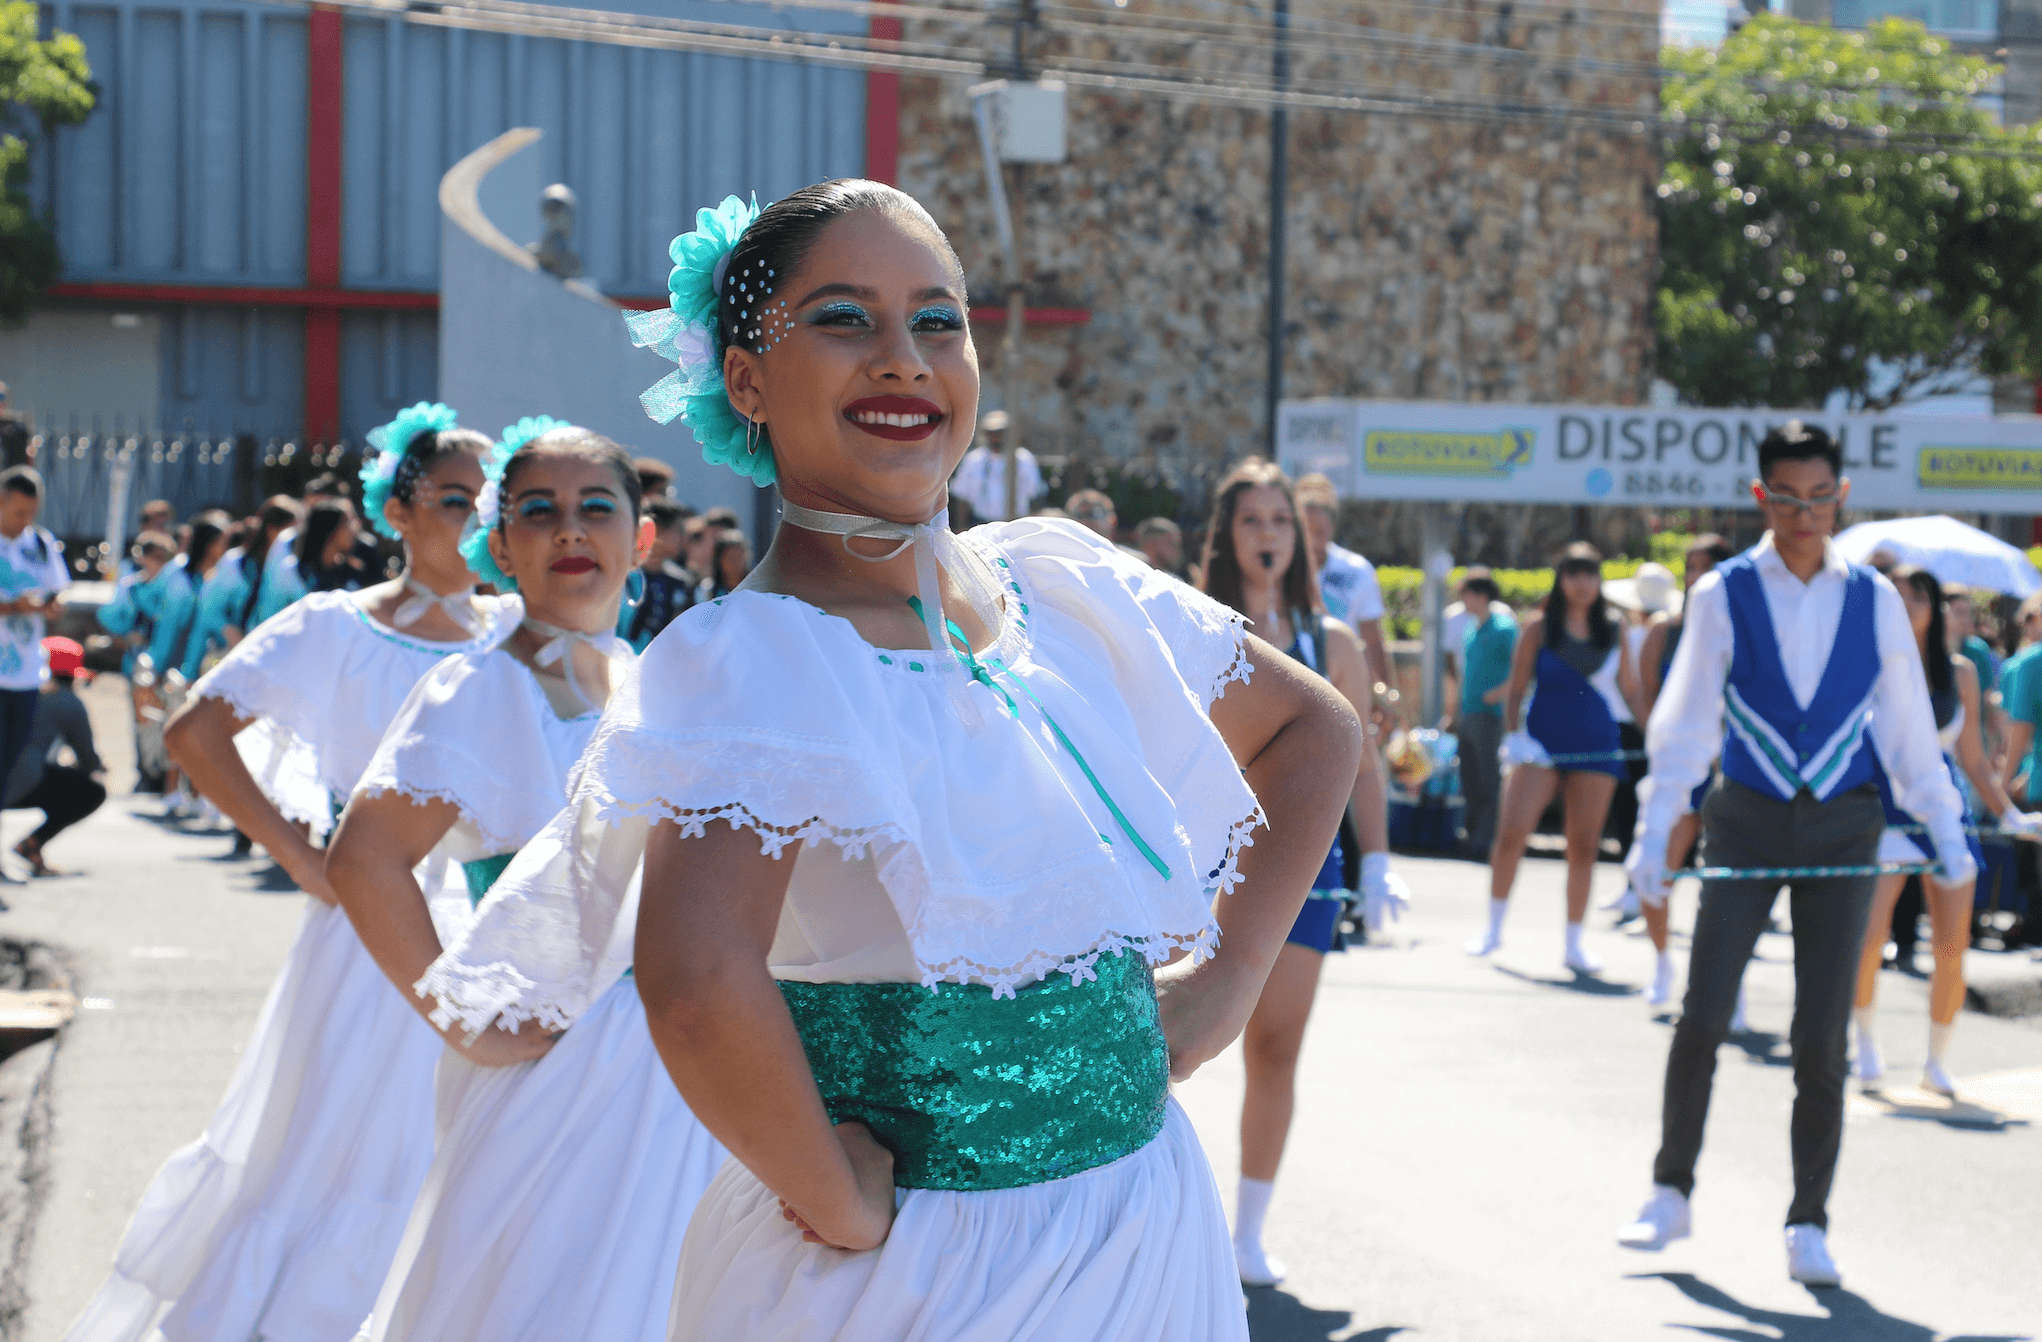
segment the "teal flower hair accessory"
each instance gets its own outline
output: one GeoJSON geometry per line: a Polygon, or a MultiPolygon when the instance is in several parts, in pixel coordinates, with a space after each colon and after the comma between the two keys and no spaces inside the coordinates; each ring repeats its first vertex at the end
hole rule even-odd
{"type": "Polygon", "coordinates": [[[363,487],[362,504],[363,514],[377,532],[392,540],[402,540],[401,535],[383,518],[384,505],[389,498],[411,442],[424,432],[440,433],[457,427],[457,413],[445,404],[420,402],[398,413],[392,421],[368,432],[366,439],[373,452],[364,459],[358,476],[363,487]]]}
{"type": "Polygon", "coordinates": [[[516,591],[517,582],[502,571],[488,550],[488,537],[501,521],[501,480],[514,454],[533,439],[554,429],[573,427],[569,422],[546,416],[524,417],[504,429],[501,438],[481,459],[485,483],[478,495],[468,528],[459,545],[459,550],[471,571],[482,581],[493,584],[502,592],[516,591]]]}
{"type": "Polygon", "coordinates": [[[762,430],[750,429],[732,407],[723,381],[720,343],[717,336],[718,300],[730,258],[742,235],[761,212],[755,199],[748,203],[730,195],[716,208],[698,210],[696,230],[675,238],[669,248],[674,265],[669,277],[670,303],[666,310],[631,314],[625,319],[634,343],[676,363],[678,367],[640,396],[649,417],[662,425],[680,417],[700,444],[705,461],[726,466],[764,487],[776,479],[771,448],[762,430]]]}

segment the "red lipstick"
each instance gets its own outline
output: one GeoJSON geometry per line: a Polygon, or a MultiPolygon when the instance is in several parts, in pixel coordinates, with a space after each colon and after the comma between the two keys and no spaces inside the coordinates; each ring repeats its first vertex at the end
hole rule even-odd
{"type": "Polygon", "coordinates": [[[863,431],[891,441],[920,441],[931,435],[947,416],[940,407],[922,398],[887,395],[861,399],[846,407],[843,413],[846,420],[863,431]]]}
{"type": "Polygon", "coordinates": [[[576,575],[589,572],[598,568],[596,561],[585,556],[567,556],[555,561],[550,567],[552,572],[571,575],[576,575]]]}

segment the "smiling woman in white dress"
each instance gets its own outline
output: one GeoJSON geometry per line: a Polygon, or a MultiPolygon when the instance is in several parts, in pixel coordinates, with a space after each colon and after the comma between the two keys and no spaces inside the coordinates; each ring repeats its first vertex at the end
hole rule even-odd
{"type": "Polygon", "coordinates": [[[443,1029],[458,1052],[440,1063],[441,1132],[433,1164],[363,1338],[425,1342],[654,1342],[662,1335],[680,1241],[692,1208],[726,1154],[688,1112],[654,1053],[632,978],[617,976],[556,1044],[538,1023],[512,1034],[470,991],[463,955],[482,946],[494,972],[519,964],[522,927],[536,911],[514,884],[484,900],[517,851],[563,807],[569,774],[633,656],[613,632],[625,581],[649,549],[651,521],[637,522],[638,477],[628,454],[604,437],[550,420],[522,420],[498,446],[466,551],[479,576],[518,593],[523,610],[491,648],[451,656],[416,686],[356,791],[328,858],[328,875],[366,945],[405,999],[443,1029]],[[447,955],[412,872],[434,851],[461,865],[479,908],[474,941],[458,937],[447,955]]]}
{"type": "Polygon", "coordinates": [[[646,398],[657,417],[683,412],[707,456],[782,488],[785,524],[740,590],[675,620],[612,701],[580,767],[572,807],[524,850],[509,876],[568,893],[576,915],[531,933],[554,944],[559,974],[493,985],[530,1013],[590,991],[577,948],[609,942],[642,878],[634,961],[652,1035],[683,1097],[735,1156],[703,1196],[682,1251],[668,1336],[691,1339],[1246,1339],[1245,1318],[1212,1171],[1168,1088],[1239,1034],[1331,839],[1361,744],[1352,709],[1243,629],[1240,617],[1069,523],[1027,519],[949,535],[944,485],[972,436],[979,387],[960,265],[921,206],[889,186],[851,180],[806,188],[758,215],[732,198],[674,244],[673,310],[633,321],[636,337],[682,365],[646,398]],[[1264,821],[1296,842],[1254,844],[1264,821]]]}
{"type": "MultiPolygon", "coordinates": [[[[419,405],[371,436],[379,449],[364,466],[365,502],[406,545],[403,576],[361,592],[314,594],[262,624],[197,683],[164,734],[169,751],[201,791],[291,874],[308,895],[302,922],[221,1103],[202,1137],[172,1155],[147,1188],[116,1253],[112,1273],[67,1335],[67,1342],[140,1342],[158,1328],[169,1342],[312,1342],[350,1335],[368,1311],[432,1153],[432,1070],[441,1051],[439,1037],[394,995],[348,924],[323,873],[325,853],[305,836],[331,824],[331,800],[347,798],[412,686],[444,656],[496,642],[497,602],[478,599],[458,542],[483,482],[480,458],[491,440],[457,428],[447,407],[419,405]],[[300,786],[266,794],[243,754],[289,762],[300,786]]],[[[454,919],[467,902],[438,899],[435,913],[454,919]]]]}

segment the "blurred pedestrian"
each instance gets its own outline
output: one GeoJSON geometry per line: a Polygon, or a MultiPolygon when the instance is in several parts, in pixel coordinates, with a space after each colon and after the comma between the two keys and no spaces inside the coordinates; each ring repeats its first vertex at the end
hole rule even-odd
{"type": "Polygon", "coordinates": [[[73,640],[53,636],[44,640],[51,676],[37,700],[35,717],[24,748],[5,781],[5,810],[40,809],[44,814],[43,823],[12,850],[29,864],[33,877],[51,877],[66,874],[45,861],[45,849],[58,834],[96,811],[107,796],[100,778],[105,770],[96,749],[88,711],[74,690],[74,681],[90,681],[91,673],[83,668],[83,648],[73,640]],[[70,748],[74,763],[67,765],[53,762],[51,754],[59,744],[70,748]]]}
{"type": "Polygon", "coordinates": [[[691,583],[697,585],[709,576],[713,566],[717,532],[704,517],[698,515],[685,520],[682,525],[682,537],[679,561],[691,576],[691,583]]]}
{"type": "Polygon", "coordinates": [[[295,548],[295,577],[305,592],[358,591],[380,578],[366,571],[354,551],[360,531],[354,510],[345,499],[329,495],[311,505],[301,526],[295,548]]]}
{"type": "Polygon", "coordinates": [[[41,642],[46,634],[44,612],[71,580],[60,541],[36,523],[45,491],[41,475],[32,467],[21,465],[0,470],[0,618],[0,699],[0,779],[7,776],[27,742],[41,688],[49,675],[48,656],[41,642]]]}
{"type": "Polygon", "coordinates": [[[750,543],[742,531],[731,529],[720,532],[715,542],[709,575],[698,584],[695,597],[696,602],[706,602],[726,596],[740,585],[751,570],[754,560],[750,543]]]}
{"type": "Polygon", "coordinates": [[[1464,854],[1486,861],[1493,843],[1500,778],[1499,750],[1502,738],[1502,703],[1511,673],[1519,625],[1493,577],[1476,572],[1464,578],[1458,594],[1468,616],[1459,651],[1461,669],[1460,691],[1452,726],[1458,738],[1458,755],[1464,800],[1464,854]]]}
{"type": "Polygon", "coordinates": [[[2042,677],[2035,673],[2042,668],[2042,592],[2025,597],[2017,610],[2016,622],[2022,643],[2002,668],[2001,679],[2006,728],[2001,771],[2005,790],[2019,804],[2032,804],[2042,800],[2042,787],[2035,787],[2037,722],[2042,722],[2042,677]]]}
{"type": "Polygon", "coordinates": [[[297,529],[305,513],[302,504],[288,496],[278,494],[266,500],[239,549],[240,558],[233,575],[234,585],[230,598],[226,635],[229,647],[288,602],[285,590],[291,579],[275,543],[287,532],[297,529]]]}
{"type": "Polygon", "coordinates": [[[0,466],[10,467],[29,464],[31,459],[30,446],[33,435],[31,425],[13,409],[6,383],[0,381],[0,466]]]}
{"type": "Polygon", "coordinates": [[[1625,770],[1617,723],[1632,714],[1637,682],[1629,648],[1603,594],[1601,553],[1585,542],[1574,542],[1554,560],[1552,586],[1543,607],[1524,621],[1503,703],[1503,762],[1510,767],[1502,784],[1496,835],[1491,852],[1491,896],[1487,931],[1467,944],[1468,955],[1489,956],[1500,948],[1503,924],[1526,845],[1556,794],[1562,800],[1566,846],[1565,944],[1562,963],[1577,974],[1599,974],[1603,963],[1583,945],[1584,919],[1610,801],[1625,770]]]}
{"type": "Polygon", "coordinates": [[[674,467],[655,457],[637,457],[632,464],[639,480],[642,500],[646,501],[670,499],[676,474],[674,467]]]}
{"type": "Polygon", "coordinates": [[[157,498],[143,504],[139,516],[139,531],[152,530],[174,535],[177,524],[175,509],[168,500],[157,498]]]}
{"type": "MultiPolygon", "coordinates": [[[[1645,561],[1630,576],[1604,582],[1604,598],[1621,613],[1621,625],[1634,668],[1642,668],[1642,651],[1654,628],[1670,617],[1681,601],[1681,586],[1670,569],[1654,561],[1645,561]]],[[[1605,821],[1605,834],[1616,838],[1621,848],[1627,848],[1635,826],[1637,811],[1636,785],[1646,773],[1642,714],[1635,716],[1628,711],[1617,719],[1622,750],[1632,752],[1605,821]]]]}
{"type": "Polygon", "coordinates": [[[1146,519],[1137,525],[1136,534],[1138,546],[1150,563],[1157,569],[1182,579],[1186,577],[1185,554],[1181,530],[1174,521],[1160,516],[1146,519]]]}
{"type": "Polygon", "coordinates": [[[1339,505],[1338,495],[1328,476],[1314,473],[1301,477],[1296,490],[1318,582],[1328,612],[1357,630],[1367,652],[1369,671],[1373,684],[1396,687],[1383,628],[1385,607],[1374,565],[1366,558],[1334,541],[1339,505]]]}
{"type": "Polygon", "coordinates": [[[1015,509],[1010,513],[1006,506],[1006,469],[1005,442],[1010,421],[1006,410],[992,410],[982,416],[979,423],[980,442],[966,453],[952,477],[949,492],[968,501],[978,521],[996,521],[1029,515],[1032,502],[1046,491],[1036,456],[1024,446],[1015,448],[1017,479],[1015,509]]]}
{"type": "Polygon", "coordinates": [[[1952,586],[1945,589],[1944,611],[1951,651],[1971,662],[1978,675],[1982,698],[1981,718],[1978,724],[1988,756],[1996,758],[1998,744],[2004,737],[2004,717],[2001,707],[2001,662],[1982,633],[1974,594],[1968,588],[1952,586]]]}
{"type": "MultiPolygon", "coordinates": [[[[1644,997],[1649,1008],[1668,1006],[1679,975],[1671,957],[1669,901],[1643,902],[1628,882],[1619,903],[1625,917],[1641,914],[1656,955],[1654,978],[1644,997]]],[[[1667,673],[1673,662],[1684,628],[1685,597],[1671,604],[1665,618],[1653,624],[1639,653],[1641,704],[1646,721],[1656,706],[1667,673]]],[[[1697,784],[1690,797],[1690,813],[1676,821],[1668,837],[1667,858],[1671,871],[1684,867],[1699,833],[1699,813],[1713,780],[1713,773],[1697,784]]],[[[1684,593],[1692,593],[1702,577],[1733,555],[1729,543],[1719,535],[1708,533],[1695,537],[1684,554],[1684,593]]],[[[1740,1029],[1744,1020],[1742,986],[1733,1029],[1740,1029]]]]}
{"type": "Polygon", "coordinates": [[[686,536],[687,523],[695,520],[684,506],[669,498],[655,496],[644,499],[642,514],[654,523],[654,542],[639,566],[643,584],[638,604],[624,616],[623,635],[635,651],[641,652],[672,620],[692,606],[698,581],[678,561],[686,536]]]}
{"type": "MultiPolygon", "coordinates": [[[[1388,868],[1380,837],[1365,857],[1360,821],[1373,816],[1377,832],[1383,830],[1384,785],[1377,753],[1365,747],[1349,790],[1347,815],[1273,966],[1242,1037],[1246,1082],[1241,1121],[1241,1163],[1233,1239],[1240,1280],[1247,1286],[1273,1286],[1286,1275],[1282,1264],[1268,1257],[1262,1245],[1263,1224],[1294,1113],[1297,1061],[1327,952],[1346,949],[1339,925],[1348,893],[1370,884],[1360,866],[1371,858],[1380,868],[1374,898],[1364,894],[1370,931],[1384,931],[1408,905],[1408,892],[1388,868]]],[[[1327,615],[1319,605],[1291,483],[1275,464],[1252,457],[1237,465],[1217,487],[1204,564],[1207,593],[1245,616],[1250,631],[1331,681],[1366,725],[1372,691],[1359,638],[1344,622],[1327,615]]]]}

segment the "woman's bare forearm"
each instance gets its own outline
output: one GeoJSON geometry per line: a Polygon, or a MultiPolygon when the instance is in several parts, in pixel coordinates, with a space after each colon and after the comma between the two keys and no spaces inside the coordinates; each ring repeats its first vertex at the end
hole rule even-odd
{"type": "MultiPolygon", "coordinates": [[[[231,819],[248,838],[263,846],[304,883],[309,873],[317,871],[322,859],[296,826],[279,811],[248,772],[233,739],[251,720],[239,718],[224,700],[208,697],[187,701],[164,727],[165,750],[198,790],[231,819]]],[[[307,890],[330,904],[330,890],[310,886],[307,890]]]]}
{"type": "Polygon", "coordinates": [[[396,988],[421,1016],[430,1018],[434,1003],[419,996],[414,987],[443,950],[424,894],[416,880],[415,867],[454,823],[456,809],[442,800],[413,805],[408,799],[388,794],[356,801],[349,809],[327,850],[326,875],[364,946],[396,988]]]}
{"type": "Polygon", "coordinates": [[[653,1041],[680,1093],[700,1121],[743,1164],[820,1235],[844,1247],[879,1242],[856,1223],[858,1191],[854,1173],[830,1122],[789,1010],[766,963],[794,859],[764,859],[755,836],[720,824],[694,839],[681,838],[670,824],[655,826],[648,841],[633,964],[653,1041]]]}

